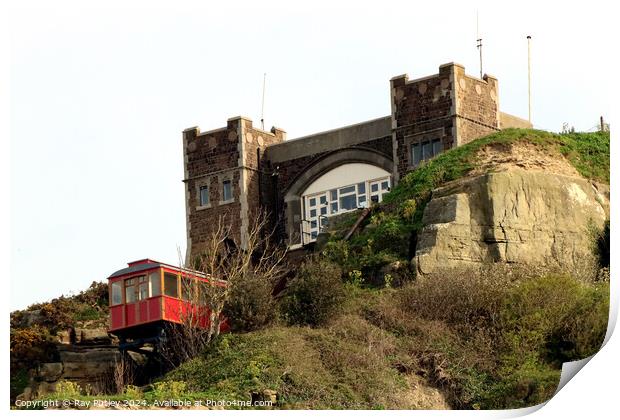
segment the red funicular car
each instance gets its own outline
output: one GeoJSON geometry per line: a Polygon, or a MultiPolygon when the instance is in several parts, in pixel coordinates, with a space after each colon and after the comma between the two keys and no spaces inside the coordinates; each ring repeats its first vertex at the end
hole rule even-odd
{"type": "MultiPolygon", "coordinates": [[[[144,259],[128,263],[128,267],[117,271],[108,277],[109,282],[110,332],[119,337],[121,347],[126,345],[127,339],[131,339],[134,344],[157,340],[165,330],[166,323],[184,324],[191,315],[200,327],[208,327],[209,313],[200,291],[200,282],[208,282],[212,281],[203,273],[166,264],[149,259],[144,259]]],[[[222,331],[228,330],[228,323],[224,319],[220,327],[222,331]]],[[[226,287],[224,282],[219,282],[220,287],[226,287]]]]}

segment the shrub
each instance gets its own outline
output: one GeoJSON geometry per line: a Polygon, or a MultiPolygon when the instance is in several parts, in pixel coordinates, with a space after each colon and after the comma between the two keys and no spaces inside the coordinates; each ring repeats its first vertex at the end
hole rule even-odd
{"type": "Polygon", "coordinates": [[[265,326],[275,319],[277,315],[277,311],[274,299],[272,295],[273,286],[269,280],[259,276],[252,276],[243,279],[232,286],[230,297],[225,306],[224,311],[229,320],[232,330],[245,332],[252,331],[265,326]]]}
{"type": "Polygon", "coordinates": [[[177,381],[169,380],[167,381],[157,382],[152,385],[153,387],[152,396],[157,400],[161,400],[178,399],[182,397],[187,390],[187,386],[186,382],[182,381],[177,381]]]}
{"type": "Polygon", "coordinates": [[[290,282],[280,305],[284,318],[291,324],[317,326],[324,324],[335,314],[344,297],[344,289],[341,280],[341,271],[338,266],[323,259],[309,260],[302,265],[296,277],[290,282]]]}
{"type": "Polygon", "coordinates": [[[76,399],[81,397],[83,391],[80,385],[74,382],[69,381],[65,380],[61,380],[56,383],[55,390],[52,394],[48,395],[50,399],[63,400],[72,399],[76,399]]]}
{"type": "Polygon", "coordinates": [[[126,385],[123,390],[123,395],[127,397],[127,399],[131,399],[135,400],[140,399],[142,398],[143,394],[141,390],[138,386],[132,385],[126,385]]]}
{"type": "Polygon", "coordinates": [[[12,329],[10,336],[10,347],[11,365],[12,369],[21,367],[28,368],[34,367],[37,363],[50,361],[55,351],[55,340],[46,328],[36,325],[21,329],[12,329]]]}

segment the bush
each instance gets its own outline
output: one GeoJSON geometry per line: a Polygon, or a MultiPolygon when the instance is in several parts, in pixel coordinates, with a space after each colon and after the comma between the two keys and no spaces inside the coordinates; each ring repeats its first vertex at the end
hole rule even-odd
{"type": "Polygon", "coordinates": [[[32,368],[38,363],[51,361],[55,351],[55,340],[46,328],[36,325],[25,328],[11,330],[10,343],[11,369],[27,368],[32,368]]]}
{"type": "Polygon", "coordinates": [[[267,325],[276,318],[277,312],[275,301],[272,295],[273,286],[271,282],[260,276],[254,276],[235,283],[231,292],[230,297],[225,306],[224,311],[230,323],[232,330],[243,332],[252,331],[267,325]]]}
{"type": "Polygon", "coordinates": [[[321,259],[309,260],[302,265],[297,275],[288,285],[280,306],[283,315],[289,324],[317,326],[325,324],[337,311],[338,307],[344,299],[344,289],[341,279],[342,274],[339,266],[321,259]]]}
{"type": "Polygon", "coordinates": [[[164,401],[162,400],[177,399],[182,398],[184,394],[187,390],[187,384],[183,381],[177,381],[169,380],[167,381],[157,382],[152,385],[153,387],[152,396],[157,400],[164,401]]]}
{"type": "Polygon", "coordinates": [[[63,400],[74,399],[79,399],[81,396],[83,391],[80,385],[74,382],[69,381],[65,380],[61,380],[56,383],[55,390],[52,394],[49,395],[49,399],[63,400]]]}

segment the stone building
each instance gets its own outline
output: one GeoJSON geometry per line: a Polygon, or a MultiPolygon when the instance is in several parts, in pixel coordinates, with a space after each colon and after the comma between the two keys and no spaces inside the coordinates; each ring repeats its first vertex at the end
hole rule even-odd
{"type": "Polygon", "coordinates": [[[481,79],[467,75],[463,66],[451,62],[440,66],[437,74],[410,81],[406,74],[390,79],[391,114],[383,117],[287,141],[285,131],[274,127],[268,132],[254,127],[250,119],[243,117],[230,118],[224,127],[202,132],[196,126],[183,131],[184,178],[186,199],[187,257],[197,254],[220,217],[231,225],[233,240],[242,247],[246,245],[248,228],[261,209],[266,211],[278,237],[294,250],[314,242],[321,228],[331,216],[379,202],[398,180],[421,162],[445,150],[462,145],[482,136],[507,127],[531,127],[530,122],[499,111],[498,79],[488,75],[481,79]]]}

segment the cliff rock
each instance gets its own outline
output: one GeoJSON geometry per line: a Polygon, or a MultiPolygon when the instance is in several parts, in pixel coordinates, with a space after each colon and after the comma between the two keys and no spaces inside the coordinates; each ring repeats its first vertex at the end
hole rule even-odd
{"type": "Polygon", "coordinates": [[[592,238],[590,232],[593,227],[600,228],[609,216],[609,186],[592,182],[570,172],[537,170],[523,165],[503,165],[498,172],[487,172],[454,181],[434,190],[430,201],[425,208],[423,219],[424,226],[418,236],[414,261],[419,274],[430,273],[438,269],[492,262],[502,262],[541,265],[555,264],[569,268],[579,265],[584,257],[592,254],[592,238]]]}

